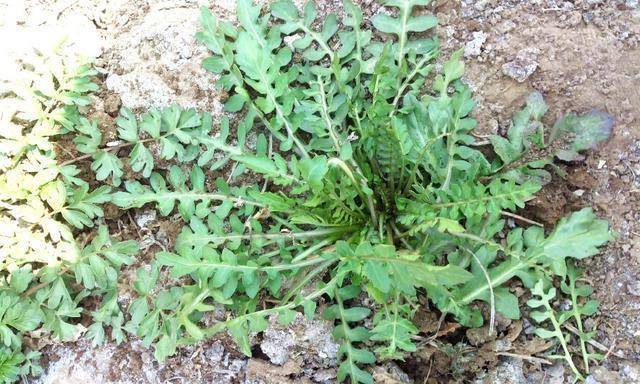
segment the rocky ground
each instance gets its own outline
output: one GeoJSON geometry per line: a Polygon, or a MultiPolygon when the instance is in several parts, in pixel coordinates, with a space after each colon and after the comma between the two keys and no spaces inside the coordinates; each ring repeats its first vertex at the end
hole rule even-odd
{"type": "MultiPolygon", "coordinates": [[[[446,53],[464,46],[467,66],[466,82],[473,88],[479,106],[475,112],[482,133],[503,132],[528,93],[536,89],[543,93],[550,108],[548,124],[567,111],[584,112],[596,107],[616,117],[613,138],[583,162],[564,165],[568,176],[547,186],[525,214],[549,225],[567,212],[593,205],[600,216],[608,219],[619,237],[603,254],[583,264],[602,307],[591,325],[598,329],[597,339],[609,358],[587,378],[589,383],[640,383],[640,143],[640,7],[637,0],[437,0],[430,7],[440,20],[439,33],[446,53]]],[[[0,2],[1,48],[10,54],[0,57],[1,68],[10,68],[27,49],[24,41],[39,45],[45,37],[69,35],[73,51],[97,58],[103,82],[92,113],[108,132],[114,132],[114,120],[121,105],[139,111],[152,106],[164,106],[173,102],[221,114],[220,98],[213,86],[216,79],[200,67],[200,60],[208,54],[193,38],[198,26],[198,7],[204,3],[222,17],[234,19],[235,0],[166,0],[33,0],[0,2]]],[[[163,364],[156,363],[151,352],[136,341],[93,349],[86,341],[46,346],[46,371],[39,383],[290,383],[335,383],[336,344],[331,340],[329,324],[319,320],[308,321],[301,317],[286,329],[275,324],[254,343],[254,358],[245,358],[225,336],[184,349],[163,364]]],[[[426,344],[407,362],[377,367],[374,374],[378,383],[466,382],[487,383],[564,382],[564,371],[562,365],[540,367],[530,361],[507,357],[499,351],[518,350],[534,354],[541,346],[525,336],[532,331],[528,322],[499,323],[504,337],[494,341],[476,333],[460,331],[455,324],[446,323],[436,339],[426,344]]],[[[142,210],[133,216],[141,231],[151,234],[142,261],[160,248],[171,244],[176,227],[142,210]]],[[[341,12],[340,0],[315,0],[322,12],[341,12]]],[[[373,0],[356,0],[370,17],[381,7],[373,0]]],[[[428,334],[437,320],[424,313],[423,330],[428,334]]]]}

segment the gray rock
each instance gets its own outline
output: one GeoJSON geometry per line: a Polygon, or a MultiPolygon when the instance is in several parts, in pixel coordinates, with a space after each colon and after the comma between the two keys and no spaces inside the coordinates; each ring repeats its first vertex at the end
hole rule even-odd
{"type": "Polygon", "coordinates": [[[337,372],[335,368],[330,368],[332,369],[323,369],[315,371],[313,375],[313,380],[319,383],[334,383],[337,376],[337,372]]]}
{"type": "Polygon", "coordinates": [[[635,363],[631,362],[624,362],[619,364],[619,372],[623,379],[627,383],[640,383],[640,364],[635,363]]]}
{"type": "Polygon", "coordinates": [[[503,65],[502,68],[503,73],[521,83],[523,82],[534,73],[538,66],[537,57],[537,50],[526,49],[519,51],[514,60],[508,62],[503,65]]]}
{"type": "Polygon", "coordinates": [[[199,63],[210,54],[203,44],[195,40],[195,34],[200,29],[198,4],[194,2],[181,4],[168,2],[156,4],[140,17],[127,22],[122,28],[114,33],[105,56],[109,74],[106,81],[107,88],[119,95],[124,106],[135,109],[145,109],[151,107],[164,107],[175,102],[184,107],[193,107],[219,114],[222,109],[218,93],[214,86],[217,76],[205,70],[199,63]]]}
{"type": "Polygon", "coordinates": [[[225,352],[225,349],[223,345],[220,341],[217,341],[206,350],[205,353],[208,359],[213,362],[218,362],[222,360],[224,356],[225,352]]]}
{"type": "Polygon", "coordinates": [[[467,42],[465,46],[464,57],[474,57],[480,55],[482,46],[485,42],[488,36],[485,32],[481,31],[476,31],[478,32],[473,32],[473,39],[467,42]]]}
{"type": "Polygon", "coordinates": [[[476,378],[475,384],[491,384],[495,383],[506,384],[519,384],[527,382],[523,372],[523,362],[519,359],[508,358],[501,362],[494,368],[489,371],[482,377],[476,378]]]}
{"type": "Polygon", "coordinates": [[[264,333],[262,342],[260,345],[261,351],[267,355],[272,363],[278,365],[283,365],[293,356],[298,355],[302,355],[305,360],[309,361],[314,360],[327,361],[327,365],[331,366],[335,361],[339,346],[333,339],[331,335],[331,326],[328,322],[320,320],[308,320],[302,314],[298,313],[295,318],[292,324],[288,326],[283,326],[278,323],[276,317],[270,318],[270,326],[264,333]]]}
{"type": "Polygon", "coordinates": [[[629,293],[630,294],[634,296],[640,296],[640,281],[633,281],[629,283],[628,282],[627,289],[629,293]]]}
{"type": "Polygon", "coordinates": [[[292,330],[268,328],[264,333],[264,341],[259,345],[263,353],[268,356],[271,363],[278,365],[282,365],[288,361],[292,349],[295,344],[295,334],[292,330]]]}
{"type": "Polygon", "coordinates": [[[591,374],[586,378],[585,383],[588,384],[623,384],[623,381],[618,372],[610,371],[603,367],[595,367],[591,369],[591,374]]]}
{"type": "Polygon", "coordinates": [[[565,368],[563,362],[559,361],[552,366],[544,368],[543,375],[545,379],[543,381],[548,384],[562,384],[566,381],[564,380],[565,368]]]}
{"type": "Polygon", "coordinates": [[[135,216],[135,221],[137,225],[141,228],[146,228],[147,225],[155,220],[156,220],[156,211],[154,210],[145,210],[145,211],[137,213],[135,216]]]}

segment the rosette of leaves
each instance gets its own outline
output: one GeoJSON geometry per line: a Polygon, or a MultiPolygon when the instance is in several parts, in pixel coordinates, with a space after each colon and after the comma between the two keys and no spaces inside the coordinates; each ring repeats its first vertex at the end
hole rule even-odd
{"type": "MultiPolygon", "coordinates": [[[[202,65],[218,77],[218,86],[229,95],[224,109],[237,114],[237,127],[223,119],[219,136],[197,138],[203,158],[193,157],[197,164],[153,172],[152,165],[140,167],[149,180],[128,181],[112,200],[124,209],[152,204],[165,216],[177,211],[185,222],[173,249],[156,254],[156,263],[139,271],[136,287],[139,296],[129,308],[131,319],[124,327],[154,345],[158,360],[174,354],[178,345],[195,342],[227,330],[246,354],[252,353],[248,335],[265,330],[272,315],[284,324],[293,320],[295,309],[313,317],[319,303],[328,303],[323,316],[335,323],[334,337],[341,342],[338,378],[355,383],[373,382],[366,366],[378,359],[400,359],[416,349],[413,339],[419,331],[412,321],[420,295],[425,295],[442,312],[449,313],[465,326],[480,326],[484,320],[476,303],[482,301],[510,319],[521,317],[517,299],[505,283],[517,277],[527,287],[567,274],[566,260],[593,256],[611,237],[607,224],[586,208],[560,221],[555,229],[507,227],[502,216],[523,208],[541,187],[554,157],[531,158],[552,139],[540,120],[547,108],[537,93],[516,116],[506,136],[493,136],[484,150],[471,133],[477,124],[470,114],[474,106],[469,88],[460,80],[465,70],[458,51],[439,68],[435,64],[439,42],[429,35],[437,20],[426,12],[427,0],[387,0],[394,16],[380,13],[371,20],[378,33],[366,30],[361,10],[345,0],[343,20],[332,14],[321,19],[311,1],[299,9],[290,0],[273,1],[266,10],[249,0],[238,0],[236,25],[220,19],[203,7],[198,38],[213,54],[202,65]],[[228,179],[207,183],[207,171],[229,163],[232,171],[228,179]],[[169,288],[156,287],[160,268],[165,268],[181,283],[169,288]],[[213,312],[222,304],[234,314],[225,321],[215,317],[213,312]],[[370,308],[359,304],[362,294],[374,299],[370,308]]],[[[587,128],[599,125],[594,119],[577,115],[561,121],[561,130],[579,139],[587,128]]],[[[577,152],[604,138],[603,134],[587,144],[569,144],[577,152]]]]}

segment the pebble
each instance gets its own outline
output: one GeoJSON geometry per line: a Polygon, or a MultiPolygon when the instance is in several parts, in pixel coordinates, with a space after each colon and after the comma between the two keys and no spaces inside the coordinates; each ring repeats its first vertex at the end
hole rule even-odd
{"type": "Polygon", "coordinates": [[[476,31],[478,32],[473,32],[473,39],[467,42],[465,46],[464,57],[475,57],[480,55],[482,46],[485,42],[488,36],[485,32],[481,31],[476,31]]]}
{"type": "Polygon", "coordinates": [[[154,210],[146,210],[144,211],[136,214],[135,217],[136,224],[141,228],[145,228],[149,223],[155,221],[156,219],[156,211],[154,210]]]}
{"type": "Polygon", "coordinates": [[[622,384],[623,381],[618,372],[610,371],[603,367],[594,367],[591,371],[591,375],[588,376],[585,381],[585,384],[622,384]]]}
{"type": "Polygon", "coordinates": [[[640,296],[640,281],[636,281],[628,284],[627,289],[631,295],[636,296],[640,296]]]}
{"type": "Polygon", "coordinates": [[[631,362],[625,362],[620,364],[619,368],[619,372],[624,379],[631,383],[636,383],[640,382],[640,364],[635,364],[631,362]]]}
{"type": "Polygon", "coordinates": [[[515,59],[504,64],[502,68],[503,73],[521,83],[533,74],[538,67],[537,54],[535,50],[527,49],[522,50],[516,55],[515,59]]]}

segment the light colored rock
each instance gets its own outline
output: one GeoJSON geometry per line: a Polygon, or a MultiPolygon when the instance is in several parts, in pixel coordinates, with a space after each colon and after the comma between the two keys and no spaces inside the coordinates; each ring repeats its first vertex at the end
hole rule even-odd
{"type": "Polygon", "coordinates": [[[288,361],[292,349],[295,345],[295,334],[292,329],[278,329],[271,327],[264,332],[264,341],[259,345],[263,353],[268,356],[271,363],[278,365],[283,365],[288,361]]]}
{"type": "Polygon", "coordinates": [[[151,4],[149,11],[137,18],[126,22],[113,36],[105,56],[108,74],[106,82],[107,88],[120,96],[123,106],[142,110],[151,107],[164,107],[175,102],[184,107],[191,107],[219,114],[223,109],[214,86],[218,76],[203,69],[200,62],[210,55],[206,47],[195,39],[195,34],[200,28],[198,2],[190,1],[180,2],[163,2],[151,4]]]}
{"type": "Polygon", "coordinates": [[[121,76],[116,74],[109,75],[106,80],[106,85],[108,89],[119,94],[123,105],[129,108],[148,108],[152,106],[160,107],[169,105],[176,100],[176,94],[165,82],[162,77],[154,73],[136,69],[121,76]]]}
{"type": "Polygon", "coordinates": [[[519,384],[527,382],[523,372],[523,364],[522,360],[509,358],[501,362],[489,371],[482,377],[476,379],[475,384],[491,384],[495,383],[506,384],[519,384]]]}
{"type": "Polygon", "coordinates": [[[634,296],[640,296],[640,281],[633,281],[635,282],[630,282],[627,287],[629,293],[634,296]]]}
{"type": "Polygon", "coordinates": [[[137,213],[136,212],[135,219],[136,223],[140,228],[144,228],[150,223],[156,220],[156,211],[154,210],[144,210],[144,211],[137,213]]]}
{"type": "Polygon", "coordinates": [[[485,32],[481,31],[476,31],[478,32],[473,32],[473,39],[467,42],[465,46],[464,57],[474,57],[480,55],[482,46],[485,42],[488,36],[485,32]]]}
{"type": "Polygon", "coordinates": [[[293,356],[303,354],[306,360],[319,360],[323,361],[328,360],[328,364],[335,362],[339,346],[333,339],[331,335],[331,324],[325,321],[319,320],[308,320],[302,314],[298,313],[291,325],[284,327],[277,322],[276,317],[270,318],[270,326],[264,333],[263,340],[260,346],[262,352],[266,354],[272,363],[278,365],[283,365],[293,356]]]}
{"type": "Polygon", "coordinates": [[[585,384],[622,384],[623,381],[618,372],[610,371],[603,367],[595,367],[591,369],[591,374],[585,379],[585,384]]]}
{"type": "Polygon", "coordinates": [[[640,364],[635,363],[628,361],[630,362],[626,362],[620,363],[619,368],[619,372],[626,384],[627,383],[640,383],[640,364]]]}
{"type": "Polygon", "coordinates": [[[503,73],[521,83],[523,82],[534,73],[538,66],[537,57],[537,50],[533,49],[524,49],[517,54],[514,60],[508,62],[503,65],[502,68],[503,73]]]}
{"type": "MultiPolygon", "coordinates": [[[[61,358],[49,364],[44,374],[34,382],[38,384],[62,384],[117,383],[110,379],[110,375],[114,369],[125,371],[134,368],[126,361],[121,361],[116,365],[114,358],[120,347],[110,344],[94,348],[87,342],[83,342],[83,346],[88,349],[75,348],[71,346],[59,346],[55,353],[61,358]]],[[[158,373],[151,362],[136,369],[139,380],[133,380],[129,383],[159,382],[158,373]]],[[[143,360],[152,358],[150,352],[146,349],[138,351],[143,360]]],[[[136,346],[142,348],[141,343],[136,346]]]]}

